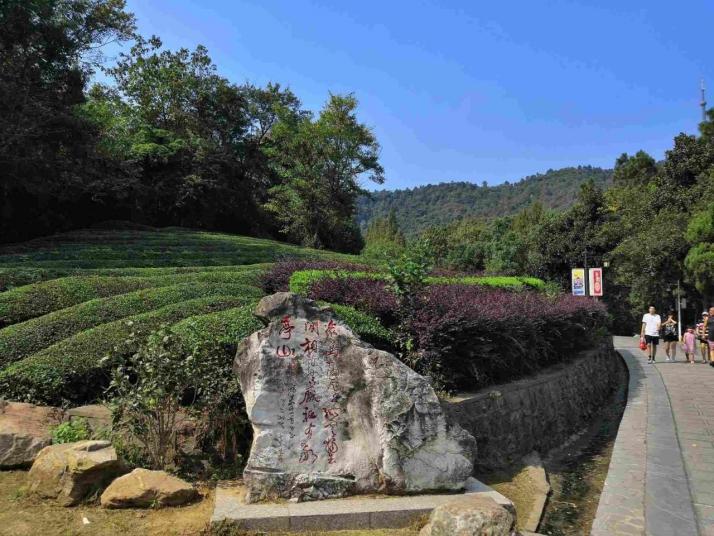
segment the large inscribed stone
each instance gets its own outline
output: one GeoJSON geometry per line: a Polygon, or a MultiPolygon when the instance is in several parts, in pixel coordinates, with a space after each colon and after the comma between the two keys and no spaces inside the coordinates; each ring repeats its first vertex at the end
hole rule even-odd
{"type": "Polygon", "coordinates": [[[474,438],[456,425],[448,426],[438,399],[428,382],[389,353],[375,349],[362,341],[327,308],[320,308],[313,302],[291,293],[279,293],[262,299],[255,312],[268,326],[241,342],[235,362],[254,435],[252,449],[244,474],[248,502],[280,497],[301,500],[323,499],[368,492],[402,493],[461,489],[472,471],[476,444],[474,438]]]}

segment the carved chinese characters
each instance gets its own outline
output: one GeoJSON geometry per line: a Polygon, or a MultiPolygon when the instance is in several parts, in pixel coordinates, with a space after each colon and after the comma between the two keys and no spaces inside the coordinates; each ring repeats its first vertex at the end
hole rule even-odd
{"type": "Polygon", "coordinates": [[[439,402],[427,381],[386,352],[379,351],[362,342],[329,310],[318,308],[314,302],[289,293],[279,293],[262,299],[255,312],[269,325],[241,343],[236,358],[235,368],[239,375],[248,413],[254,428],[254,441],[244,475],[250,501],[279,497],[305,500],[344,496],[351,493],[380,491],[397,492],[460,488],[471,472],[475,450],[475,440],[458,427],[447,427],[439,402]]]}

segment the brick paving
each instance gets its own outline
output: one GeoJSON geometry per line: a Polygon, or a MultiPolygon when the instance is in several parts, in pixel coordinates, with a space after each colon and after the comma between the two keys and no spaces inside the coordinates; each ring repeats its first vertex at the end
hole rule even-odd
{"type": "Polygon", "coordinates": [[[672,363],[666,362],[662,349],[656,365],[647,365],[645,354],[638,349],[636,338],[615,337],[615,345],[627,364],[630,375],[628,401],[613,450],[612,459],[592,531],[592,535],[625,535],[680,536],[695,535],[714,536],[714,406],[710,400],[714,392],[714,368],[699,363],[691,365],[681,360],[672,363]]]}

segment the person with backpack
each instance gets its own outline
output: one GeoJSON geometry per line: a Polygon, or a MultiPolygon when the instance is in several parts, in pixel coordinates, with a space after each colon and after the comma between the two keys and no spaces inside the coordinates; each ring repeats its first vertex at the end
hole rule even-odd
{"type": "Polygon", "coordinates": [[[641,326],[641,340],[646,343],[648,354],[648,364],[654,364],[655,362],[656,352],[659,341],[660,330],[661,326],[661,319],[660,315],[656,314],[656,310],[654,306],[650,306],[648,312],[643,315],[641,326]]]}
{"type": "Polygon", "coordinates": [[[672,361],[676,361],[676,351],[678,339],[679,339],[677,329],[677,322],[674,318],[675,312],[671,310],[668,313],[667,318],[661,326],[662,335],[667,362],[672,361]]]}
{"type": "Polygon", "coordinates": [[[708,322],[709,314],[706,310],[702,314],[702,321],[696,325],[696,333],[699,344],[703,363],[709,363],[709,347],[707,339],[707,335],[705,327],[708,322]]]}

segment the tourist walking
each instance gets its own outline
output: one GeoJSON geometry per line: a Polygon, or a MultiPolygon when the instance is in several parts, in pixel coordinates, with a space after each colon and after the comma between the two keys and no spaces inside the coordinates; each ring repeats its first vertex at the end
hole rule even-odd
{"type": "Polygon", "coordinates": [[[714,366],[714,307],[710,307],[707,320],[705,323],[705,331],[707,335],[707,340],[709,356],[709,364],[714,366]]]}
{"type": "Polygon", "coordinates": [[[694,326],[690,326],[684,334],[683,339],[682,345],[686,358],[689,363],[694,364],[696,355],[696,350],[699,342],[696,335],[694,326]]]}
{"type": "Polygon", "coordinates": [[[656,352],[659,341],[659,337],[661,325],[661,319],[660,315],[656,314],[656,310],[654,306],[650,306],[648,312],[643,315],[641,327],[641,340],[644,340],[647,346],[648,356],[648,363],[655,363],[656,352]]]}
{"type": "Polygon", "coordinates": [[[678,340],[677,321],[674,319],[675,313],[672,309],[668,312],[667,319],[662,324],[661,331],[665,349],[666,361],[676,361],[676,348],[678,340]]]}
{"type": "Polygon", "coordinates": [[[697,324],[696,329],[696,333],[700,348],[700,352],[702,357],[702,362],[705,363],[709,362],[709,348],[705,326],[708,320],[709,314],[706,310],[702,314],[702,318],[701,322],[697,324]]]}

